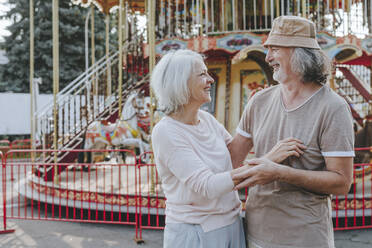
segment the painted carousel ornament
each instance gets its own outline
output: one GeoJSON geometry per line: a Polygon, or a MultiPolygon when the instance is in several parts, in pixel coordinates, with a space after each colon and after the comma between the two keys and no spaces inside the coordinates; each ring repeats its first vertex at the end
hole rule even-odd
{"type": "MultiPolygon", "coordinates": [[[[108,147],[134,147],[138,148],[140,154],[150,151],[149,138],[149,129],[150,121],[149,112],[150,105],[148,97],[142,96],[136,93],[132,93],[128,98],[124,105],[121,118],[114,123],[111,123],[105,120],[101,121],[95,121],[88,126],[85,134],[83,148],[88,150],[95,149],[104,149],[108,147]]],[[[91,154],[87,153],[85,155],[79,154],[78,163],[91,163],[92,161],[91,154]]]]}

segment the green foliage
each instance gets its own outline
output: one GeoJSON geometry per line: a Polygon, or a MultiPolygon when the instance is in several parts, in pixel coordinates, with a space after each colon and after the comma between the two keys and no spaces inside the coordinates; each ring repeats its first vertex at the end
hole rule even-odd
{"type": "MultiPolygon", "coordinates": [[[[7,0],[11,8],[2,18],[10,19],[13,23],[7,28],[11,33],[0,46],[5,50],[10,63],[0,66],[0,92],[10,91],[15,92],[29,92],[29,49],[30,45],[29,18],[29,0],[7,0]]],[[[59,0],[59,53],[60,89],[62,89],[70,82],[85,70],[85,19],[87,12],[91,9],[86,9],[72,4],[70,0],[59,0]]],[[[53,61],[52,52],[53,48],[52,37],[52,1],[38,0],[34,0],[34,31],[35,35],[34,42],[34,65],[35,71],[34,78],[41,77],[43,82],[40,88],[40,93],[51,93],[53,89],[53,61]]],[[[95,17],[95,55],[97,59],[103,56],[105,51],[105,29],[104,16],[96,10],[95,17]]],[[[110,38],[111,47],[117,42],[117,37],[112,34],[110,38]]],[[[90,34],[89,36],[89,47],[90,45],[90,34]]]]}

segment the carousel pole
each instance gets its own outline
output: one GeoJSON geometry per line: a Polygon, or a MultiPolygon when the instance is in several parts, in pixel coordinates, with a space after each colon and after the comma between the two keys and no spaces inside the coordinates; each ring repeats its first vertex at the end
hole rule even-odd
{"type": "Polygon", "coordinates": [[[176,0],[176,4],[175,2],[176,8],[175,16],[176,20],[175,33],[177,36],[177,31],[180,30],[179,23],[179,0],[176,0]]]}
{"type": "Polygon", "coordinates": [[[88,33],[88,29],[89,21],[91,13],[90,11],[87,11],[87,14],[85,20],[85,29],[84,27],[85,35],[85,81],[87,89],[86,96],[86,107],[87,107],[85,115],[87,125],[89,123],[89,119],[91,115],[91,90],[92,86],[91,84],[89,85],[88,71],[89,67],[89,56],[88,33]]]}
{"type": "Polygon", "coordinates": [[[273,0],[270,0],[270,14],[271,24],[273,22],[274,16],[274,4],[273,0]]]}
{"type": "Polygon", "coordinates": [[[122,14],[123,4],[123,0],[120,0],[119,3],[119,12],[118,31],[119,53],[118,70],[118,84],[119,104],[118,115],[119,119],[120,119],[122,108],[122,86],[123,80],[122,76],[123,66],[123,36],[122,32],[123,26],[123,18],[122,14]]]}
{"type": "Polygon", "coordinates": [[[302,0],[302,17],[306,18],[306,0],[302,0]]]}
{"type": "MultiPolygon", "coordinates": [[[[94,71],[95,59],[95,36],[94,34],[95,30],[94,29],[95,25],[94,20],[95,20],[94,13],[94,6],[95,5],[91,4],[91,10],[90,8],[91,14],[91,63],[93,67],[93,71],[94,71]]],[[[91,81],[92,80],[93,101],[92,106],[93,110],[92,115],[92,120],[94,120],[96,116],[95,114],[96,114],[95,110],[96,108],[98,112],[98,106],[95,106],[95,101],[94,99],[98,93],[97,84],[95,74],[94,72],[92,75],[91,81]]]]}
{"type": "MultiPolygon", "coordinates": [[[[201,0],[199,2],[199,20],[200,30],[200,34],[198,35],[202,36],[203,34],[203,24],[202,26],[203,22],[203,1],[201,0]]],[[[207,27],[204,28],[207,30],[207,27]]],[[[200,48],[202,47],[200,46],[199,46],[200,48]]],[[[200,40],[201,42],[201,39],[200,40]]]]}
{"type": "MultiPolygon", "coordinates": [[[[149,56],[149,69],[150,77],[155,66],[155,55],[156,57],[155,48],[155,7],[156,9],[155,1],[151,0],[148,0],[147,6],[148,8],[146,12],[148,16],[148,34],[149,56]]],[[[154,110],[152,104],[154,96],[151,88],[149,85],[150,97],[150,101],[151,105],[150,110],[150,133],[151,135],[152,131],[154,124],[154,110]]],[[[151,168],[151,183],[150,192],[153,193],[155,192],[155,169],[153,165],[151,168]]],[[[150,145],[152,151],[152,144],[150,139],[150,145]]],[[[153,161],[150,162],[153,163],[153,161]]]]}
{"type": "MultiPolygon", "coordinates": [[[[126,44],[128,42],[129,32],[129,25],[127,17],[128,15],[128,2],[125,2],[124,11],[123,9],[124,15],[123,22],[124,27],[123,40],[126,44]]],[[[127,49],[123,49],[123,62],[125,69],[127,65],[127,49]]]]}
{"type": "Polygon", "coordinates": [[[331,71],[330,75],[329,84],[329,85],[331,89],[336,90],[335,83],[335,77],[336,69],[333,65],[331,71]]]}
{"type": "MultiPolygon", "coordinates": [[[[30,58],[29,56],[30,62],[30,74],[29,78],[30,82],[30,113],[31,113],[30,118],[31,122],[30,123],[30,129],[31,149],[34,150],[35,148],[35,120],[34,113],[35,115],[34,102],[34,93],[33,88],[34,66],[34,1],[30,0],[29,12],[30,16],[30,58]]],[[[31,161],[34,162],[35,154],[33,151],[31,154],[31,161]]]]}
{"type": "MultiPolygon", "coordinates": [[[[368,105],[368,117],[371,118],[372,116],[372,95],[370,94],[368,105]]],[[[372,88],[372,73],[370,76],[370,85],[372,88]]],[[[371,58],[371,64],[370,69],[372,72],[372,60],[371,58]]],[[[371,7],[372,9],[372,6],[371,7]]]]}
{"type": "Polygon", "coordinates": [[[280,3],[279,5],[279,0],[276,0],[275,4],[276,6],[276,15],[277,17],[280,16],[280,7],[279,9],[280,3]]]}
{"type": "Polygon", "coordinates": [[[53,8],[52,12],[53,26],[53,92],[54,112],[53,110],[54,127],[53,146],[55,151],[54,154],[54,183],[59,183],[58,176],[57,160],[58,140],[58,119],[57,121],[58,115],[57,113],[58,109],[57,96],[59,89],[59,28],[58,24],[59,20],[58,11],[58,0],[53,0],[53,8]]]}
{"type": "Polygon", "coordinates": [[[254,18],[254,29],[257,29],[257,17],[256,19],[257,13],[257,7],[256,0],[254,0],[253,3],[254,18]]]}
{"type": "MultiPolygon", "coordinates": [[[[107,100],[110,100],[111,94],[111,70],[109,60],[109,22],[110,20],[109,13],[108,10],[105,16],[106,32],[106,39],[105,37],[106,43],[106,65],[107,81],[106,90],[107,100]]],[[[111,105],[108,101],[108,103],[110,107],[110,114],[111,112],[111,105]]]]}
{"type": "MultiPolygon", "coordinates": [[[[155,65],[155,55],[156,57],[155,50],[155,4],[152,0],[148,0],[147,7],[148,5],[148,12],[147,10],[148,18],[148,32],[149,38],[148,36],[149,54],[149,72],[151,76],[151,74],[155,65]]],[[[152,132],[153,124],[153,108],[151,108],[151,130],[152,132]]],[[[151,102],[154,96],[152,90],[150,86],[150,94],[151,102]]]]}
{"type": "Polygon", "coordinates": [[[223,0],[221,0],[222,11],[221,16],[222,20],[221,18],[222,22],[222,31],[226,31],[228,29],[226,28],[227,22],[225,14],[225,1],[223,0]]]}
{"type": "Polygon", "coordinates": [[[209,30],[208,26],[209,20],[209,13],[208,0],[204,0],[205,10],[205,16],[204,21],[205,25],[204,23],[205,29],[205,34],[207,34],[209,30]]]}

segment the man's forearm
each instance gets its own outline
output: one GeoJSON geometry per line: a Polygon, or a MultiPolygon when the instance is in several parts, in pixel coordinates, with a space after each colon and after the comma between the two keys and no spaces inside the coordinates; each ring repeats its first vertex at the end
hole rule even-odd
{"type": "Polygon", "coordinates": [[[227,146],[230,153],[231,158],[232,162],[232,165],[234,169],[240,167],[242,163],[246,157],[248,153],[252,148],[253,146],[252,140],[253,139],[244,137],[239,134],[237,134],[233,139],[227,146]]]}
{"type": "Polygon", "coordinates": [[[260,158],[247,161],[247,165],[237,169],[233,170],[232,176],[237,189],[270,183],[274,181],[282,181],[305,189],[313,192],[325,194],[346,194],[350,187],[352,180],[352,158],[326,158],[326,170],[322,171],[316,171],[297,169],[284,165],[273,162],[266,158],[260,158]]]}
{"type": "Polygon", "coordinates": [[[346,178],[343,175],[333,171],[315,171],[296,169],[283,165],[279,165],[278,170],[278,181],[286,182],[316,193],[340,195],[347,194],[350,188],[350,184],[346,178]]]}

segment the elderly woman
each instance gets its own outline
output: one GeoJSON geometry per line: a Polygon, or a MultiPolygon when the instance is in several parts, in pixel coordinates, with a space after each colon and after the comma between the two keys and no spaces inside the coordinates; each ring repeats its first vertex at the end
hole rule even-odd
{"type": "Polygon", "coordinates": [[[232,163],[227,145],[231,142],[232,138],[222,125],[210,114],[200,109],[203,104],[211,101],[210,91],[211,85],[214,81],[208,73],[202,57],[198,53],[188,50],[178,50],[165,55],[156,66],[151,76],[151,85],[159,102],[160,107],[165,111],[166,115],[155,127],[152,133],[153,149],[158,172],[161,178],[163,190],[167,199],[166,206],[166,224],[164,234],[164,247],[194,247],[217,247],[245,248],[244,232],[240,215],[241,205],[237,192],[233,190],[234,186],[231,173],[232,163]]]}

